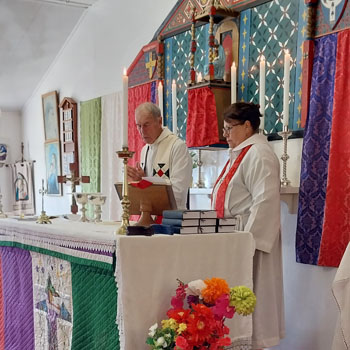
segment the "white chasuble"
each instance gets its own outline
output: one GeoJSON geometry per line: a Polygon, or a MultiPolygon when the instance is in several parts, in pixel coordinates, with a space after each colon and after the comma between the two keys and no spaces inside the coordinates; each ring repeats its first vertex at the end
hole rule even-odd
{"type": "Polygon", "coordinates": [[[172,185],[174,195],[178,209],[185,209],[188,190],[191,184],[192,176],[192,160],[185,143],[175,135],[167,128],[163,128],[163,131],[153,144],[147,144],[142,148],[140,164],[143,169],[146,169],[146,176],[157,176],[169,179],[172,185]]]}

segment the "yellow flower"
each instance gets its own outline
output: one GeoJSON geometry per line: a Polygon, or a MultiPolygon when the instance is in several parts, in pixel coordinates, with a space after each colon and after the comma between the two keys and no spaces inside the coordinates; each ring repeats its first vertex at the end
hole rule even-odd
{"type": "Polygon", "coordinates": [[[237,287],[230,288],[230,306],[234,306],[237,313],[245,316],[251,314],[254,310],[256,303],[256,297],[255,295],[248,287],[244,286],[235,286],[237,287]]]}
{"type": "Polygon", "coordinates": [[[184,323],[180,323],[178,326],[177,333],[180,334],[187,329],[187,325],[184,323]]]}
{"type": "Polygon", "coordinates": [[[178,328],[178,324],[177,324],[176,320],[172,319],[174,318],[169,318],[171,319],[163,320],[161,321],[162,327],[162,329],[169,328],[175,330],[178,328]]]}

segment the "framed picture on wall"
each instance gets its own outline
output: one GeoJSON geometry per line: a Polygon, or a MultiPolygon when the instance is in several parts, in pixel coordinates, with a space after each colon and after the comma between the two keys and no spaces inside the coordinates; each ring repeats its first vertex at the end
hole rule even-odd
{"type": "Polygon", "coordinates": [[[48,141],[59,140],[59,128],[58,105],[58,95],[56,91],[53,91],[42,95],[43,119],[44,121],[45,141],[48,141]]]}
{"type": "Polygon", "coordinates": [[[57,176],[61,175],[60,145],[58,140],[53,142],[45,142],[45,156],[46,172],[47,194],[50,195],[58,196],[62,195],[62,185],[58,181],[57,176]]]}

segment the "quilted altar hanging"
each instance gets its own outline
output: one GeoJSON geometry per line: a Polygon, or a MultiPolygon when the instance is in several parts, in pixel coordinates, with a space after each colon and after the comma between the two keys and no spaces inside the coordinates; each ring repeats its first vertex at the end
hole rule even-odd
{"type": "Polygon", "coordinates": [[[112,265],[89,259],[87,257],[95,254],[80,252],[87,258],[80,258],[78,252],[73,256],[58,252],[60,248],[53,251],[32,246],[20,245],[22,249],[12,246],[17,244],[10,242],[1,242],[0,251],[0,349],[5,350],[19,349],[32,350],[71,350],[92,349],[119,350],[119,332],[116,324],[117,302],[117,289],[112,265]]]}
{"type": "Polygon", "coordinates": [[[348,98],[350,91],[347,83],[350,77],[348,48],[350,44],[350,30],[338,33],[315,40],[315,55],[313,68],[309,114],[306,124],[303,147],[296,240],[296,256],[297,262],[326,266],[338,266],[350,238],[350,203],[348,198],[350,191],[350,139],[348,133],[350,122],[350,105],[348,98]]]}

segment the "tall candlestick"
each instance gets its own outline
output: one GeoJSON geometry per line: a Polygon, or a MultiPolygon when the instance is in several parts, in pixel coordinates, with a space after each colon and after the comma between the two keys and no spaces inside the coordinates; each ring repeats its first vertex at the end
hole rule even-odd
{"type": "Polygon", "coordinates": [[[284,83],[283,104],[283,128],[288,127],[289,117],[289,95],[290,75],[290,55],[288,51],[289,50],[285,50],[284,61],[284,83]]]}
{"type": "Polygon", "coordinates": [[[172,105],[173,123],[173,133],[176,134],[177,134],[177,95],[177,89],[175,80],[173,80],[172,85],[172,105]]]}
{"type": "Polygon", "coordinates": [[[231,66],[231,102],[232,104],[236,102],[236,66],[234,61],[231,66]]]}
{"type": "Polygon", "coordinates": [[[262,115],[260,126],[260,130],[264,130],[264,126],[265,106],[265,74],[266,76],[265,69],[265,57],[261,55],[260,64],[259,84],[259,96],[260,112],[262,115]]]}
{"type": "Polygon", "coordinates": [[[123,132],[122,147],[128,147],[128,78],[125,67],[124,69],[123,76],[123,132]]]}
{"type": "MultiPolygon", "coordinates": [[[[163,117],[163,85],[161,81],[159,81],[158,88],[158,105],[161,112],[161,116],[163,117]]],[[[164,119],[163,121],[163,126],[164,124],[164,119]]]]}

